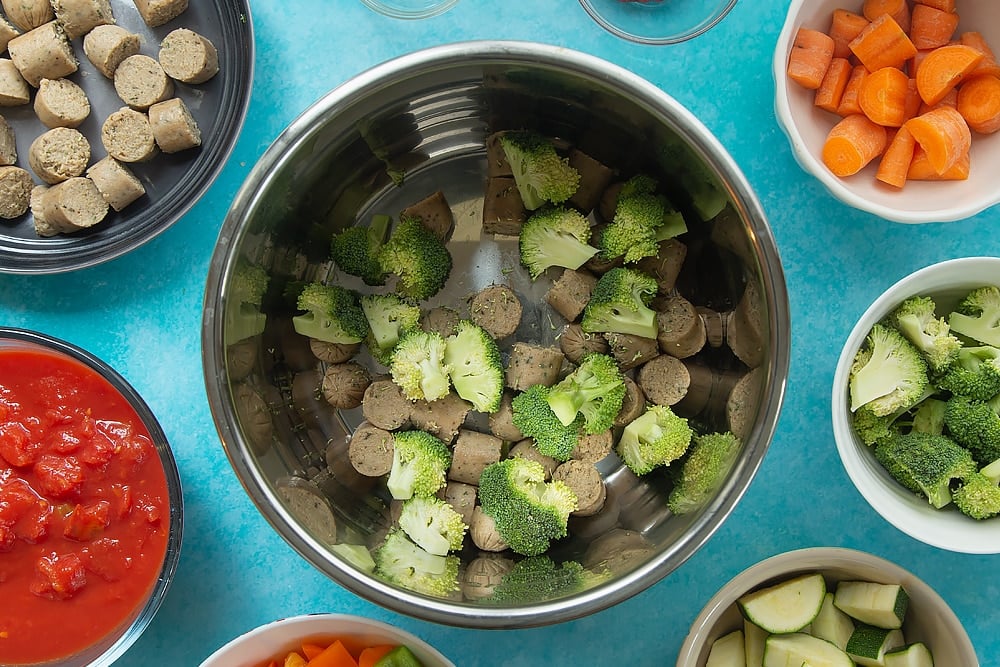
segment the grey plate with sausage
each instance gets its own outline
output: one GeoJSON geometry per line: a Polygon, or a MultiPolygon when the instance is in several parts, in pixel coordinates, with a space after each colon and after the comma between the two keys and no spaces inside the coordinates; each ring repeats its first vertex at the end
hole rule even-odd
{"type": "MultiPolygon", "coordinates": [[[[213,183],[233,149],[245,117],[253,82],[254,42],[249,6],[246,0],[199,0],[190,2],[188,9],[173,21],[153,29],[146,26],[131,0],[110,0],[117,24],[141,36],[141,52],[156,58],[162,38],[175,28],[186,27],[209,38],[219,51],[219,74],[203,84],[191,85],[175,82],[175,95],[184,100],[202,132],[202,146],[173,154],[159,154],[148,162],[129,165],[146,188],[146,194],[120,212],[111,211],[101,223],[80,233],[44,238],[37,236],[30,211],[16,220],[0,221],[0,272],[28,274],[56,273],[92,266],[124,254],[160,234],[185,214],[213,183]]],[[[69,77],[86,91],[91,103],[91,114],[78,129],[91,141],[91,164],[107,155],[100,140],[101,126],[109,114],[125,105],[116,94],[112,81],[100,74],[83,53],[82,37],[71,41],[80,64],[78,71],[69,77]]],[[[16,133],[19,166],[29,170],[27,155],[32,141],[47,129],[36,117],[31,104],[0,109],[16,133]]]]}

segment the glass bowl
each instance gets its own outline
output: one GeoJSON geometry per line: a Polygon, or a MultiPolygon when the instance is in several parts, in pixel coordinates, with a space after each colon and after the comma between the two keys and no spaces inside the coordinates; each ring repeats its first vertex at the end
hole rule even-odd
{"type": "Polygon", "coordinates": [[[703,34],[721,21],[735,5],[737,0],[709,0],[702,2],[692,2],[688,0],[579,0],[588,14],[602,27],[618,37],[641,44],[660,45],[680,43],[703,34]]]}
{"type": "Polygon", "coordinates": [[[392,18],[405,19],[421,19],[436,16],[445,12],[457,4],[459,0],[361,0],[364,5],[377,12],[392,18]]]}

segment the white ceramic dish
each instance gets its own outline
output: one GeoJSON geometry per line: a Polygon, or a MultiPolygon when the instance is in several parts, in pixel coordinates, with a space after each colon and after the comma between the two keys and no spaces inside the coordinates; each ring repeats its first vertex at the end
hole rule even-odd
{"type": "MultiPolygon", "coordinates": [[[[821,151],[826,135],[840,117],[813,106],[814,92],[788,81],[785,72],[793,38],[799,26],[827,31],[834,8],[841,8],[860,13],[861,0],[792,0],[784,24],[777,41],[773,62],[773,74],[775,85],[775,110],[779,124],[789,139],[794,157],[803,169],[818,178],[835,197],[847,204],[889,220],[904,223],[946,222],[970,217],[1000,202],[1000,188],[996,188],[995,175],[1000,169],[1000,132],[989,135],[974,134],[970,153],[971,170],[968,180],[947,182],[908,182],[900,191],[880,183],[874,178],[877,160],[854,176],[842,179],[833,175],[821,161],[821,151]]],[[[961,20],[956,33],[971,30],[979,31],[995,49],[1000,48],[1000,21],[996,21],[996,4],[991,0],[958,0],[958,11],[961,20]]]]}
{"type": "Polygon", "coordinates": [[[769,558],[743,571],[722,587],[703,609],[693,623],[678,656],[677,667],[704,667],[712,644],[717,638],[742,627],[742,617],[735,603],[738,598],[751,590],[801,574],[819,572],[823,574],[829,587],[843,580],[859,580],[902,585],[911,598],[902,629],[907,642],[921,641],[931,649],[936,665],[952,667],[976,667],[980,665],[971,641],[961,623],[944,599],[919,578],[894,563],[864,552],[844,548],[816,547],[786,552],[769,558]]]}
{"type": "Polygon", "coordinates": [[[431,646],[411,633],[379,621],[345,614],[326,613],[296,616],[272,622],[254,629],[234,639],[222,647],[201,663],[201,667],[256,667],[289,651],[297,649],[304,641],[343,638],[368,645],[391,644],[403,644],[410,648],[425,667],[456,667],[453,663],[431,646]]]}
{"type": "Polygon", "coordinates": [[[890,523],[909,536],[933,546],[956,552],[982,554],[1000,553],[1000,520],[975,521],[948,507],[937,511],[926,501],[898,484],[876,460],[871,450],[855,434],[851,425],[848,395],[848,381],[851,365],[855,355],[873,325],[887,315],[908,296],[925,295],[934,298],[940,312],[946,312],[957,304],[971,289],[1000,281],[1000,257],[970,257],[946,261],[923,268],[903,278],[884,292],[862,315],[846,341],[835,371],[832,396],[832,412],[834,436],[840,457],[852,482],[872,507],[890,523]]]}

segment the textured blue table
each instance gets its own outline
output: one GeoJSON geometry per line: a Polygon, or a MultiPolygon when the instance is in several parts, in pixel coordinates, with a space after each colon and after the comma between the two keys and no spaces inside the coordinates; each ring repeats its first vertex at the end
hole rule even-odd
{"type": "Polygon", "coordinates": [[[928,547],[900,533],[874,513],[848,480],[836,454],[829,417],[830,389],[836,359],[854,321],[881,290],[909,272],[939,260],[973,254],[1000,255],[1000,207],[959,223],[908,226],[891,223],[843,206],[797,166],[773,116],[770,59],[787,3],[781,0],[743,0],[716,29],[684,45],[646,48],[621,42],[593,24],[575,0],[467,0],[435,19],[407,23],[378,16],[355,0],[259,0],[252,9],[258,52],[253,97],[244,132],[220,178],[188,215],[168,231],[125,257],[65,276],[0,276],[0,324],[41,330],[84,347],[112,364],[137,388],[160,419],[176,454],[185,489],[186,525],[182,559],[167,600],[142,639],[117,663],[126,667],[145,665],[192,666],[231,638],[262,623],[300,613],[330,611],[361,614],[395,623],[422,636],[463,666],[538,665],[673,665],[687,629],[701,607],[732,575],[766,557],[789,549],[820,545],[858,547],[897,562],[936,587],[964,623],[984,665],[995,665],[1000,651],[998,557],[953,554],[928,547]],[[714,537],[688,562],[643,594],[588,618],[547,628],[517,631],[475,631],[439,626],[396,615],[344,591],[305,562],[263,521],[232,473],[221,447],[206,403],[201,366],[200,329],[204,282],[217,231],[232,198],[258,156],[290,121],[324,93],[366,68],[401,54],[442,42],[495,38],[536,40],[575,48],[609,59],[653,81],[694,112],[732,154],[761,198],[782,254],[792,308],[792,362],[783,412],[775,439],[749,492],[714,537]]]}

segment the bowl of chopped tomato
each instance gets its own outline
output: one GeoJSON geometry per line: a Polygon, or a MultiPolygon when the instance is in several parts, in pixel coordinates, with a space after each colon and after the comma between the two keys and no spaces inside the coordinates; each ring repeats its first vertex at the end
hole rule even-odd
{"type": "Polygon", "coordinates": [[[142,398],[116,371],[95,356],[71,344],[43,334],[19,329],[0,328],[0,588],[4,601],[0,609],[0,664],[60,666],[109,665],[131,646],[153,618],[170,585],[178,561],[182,529],[182,500],[178,471],[164,433],[142,398]]]}
{"type": "Polygon", "coordinates": [[[723,20],[736,4],[736,0],[713,0],[702,2],[690,2],[683,0],[580,0],[582,7],[601,27],[620,38],[641,44],[662,45],[681,43],[703,34],[723,20]]]}
{"type": "Polygon", "coordinates": [[[898,223],[948,222],[970,217],[1000,202],[994,176],[1000,165],[1000,23],[993,19],[994,4],[983,0],[793,0],[778,39],[773,64],[776,115],[799,164],[844,203],[898,223]]]}
{"type": "Polygon", "coordinates": [[[431,646],[413,634],[384,622],[357,616],[334,613],[301,615],[278,620],[253,629],[227,643],[201,663],[201,667],[455,667],[453,663],[431,646]]]}

